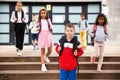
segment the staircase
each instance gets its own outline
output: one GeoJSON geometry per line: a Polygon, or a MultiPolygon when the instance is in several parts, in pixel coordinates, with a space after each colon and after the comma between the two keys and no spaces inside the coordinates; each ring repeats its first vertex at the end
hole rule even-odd
{"type": "MultiPolygon", "coordinates": [[[[58,57],[56,56],[52,56],[50,57],[51,63],[47,63],[48,72],[42,72],[41,69],[41,65],[39,56],[24,56],[20,57],[14,56],[7,57],[3,56],[1,57],[0,58],[0,76],[2,77],[6,77],[6,80],[59,80],[59,72],[58,57]]],[[[102,72],[96,72],[97,62],[94,64],[92,64],[88,61],[90,61],[90,57],[86,56],[84,56],[79,58],[79,80],[120,80],[120,56],[105,56],[104,59],[103,65],[102,72]]],[[[1,78],[0,80],[2,80],[1,78]]]]}

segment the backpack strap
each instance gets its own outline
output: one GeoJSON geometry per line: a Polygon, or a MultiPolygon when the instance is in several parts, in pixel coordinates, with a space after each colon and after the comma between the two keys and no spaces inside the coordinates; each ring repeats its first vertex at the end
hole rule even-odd
{"type": "MultiPolygon", "coordinates": [[[[97,27],[94,23],[94,28],[93,26],[94,30],[93,33],[96,34],[97,28],[97,27]]],[[[107,30],[106,32],[107,28],[105,24],[103,27],[104,29],[104,33],[107,34],[107,30]]]]}
{"type": "MultiPolygon", "coordinates": [[[[39,24],[40,28],[39,32],[40,32],[42,27],[42,22],[40,18],[39,24]]],[[[50,29],[50,23],[48,19],[46,19],[48,26],[49,30],[52,32],[50,29]]]]}
{"type": "MultiPolygon", "coordinates": [[[[18,21],[18,14],[16,10],[15,13],[15,19],[16,17],[18,21]]],[[[24,19],[24,11],[22,9],[22,12],[21,21],[23,17],[24,19]]],[[[16,20],[15,24],[17,22],[16,20]]]]}
{"type": "MultiPolygon", "coordinates": [[[[87,24],[87,20],[85,20],[85,26],[87,29],[88,25],[87,24]]],[[[78,24],[79,29],[81,26],[81,19],[78,24]]]]}
{"type": "Polygon", "coordinates": [[[78,24],[79,29],[81,26],[81,19],[78,24]]]}
{"type": "Polygon", "coordinates": [[[88,27],[87,22],[87,20],[85,20],[85,27],[87,28],[88,27]]]}

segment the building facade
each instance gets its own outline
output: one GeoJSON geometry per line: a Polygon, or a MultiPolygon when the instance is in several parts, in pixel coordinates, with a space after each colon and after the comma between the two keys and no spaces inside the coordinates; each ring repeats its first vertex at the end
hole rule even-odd
{"type": "MultiPolygon", "coordinates": [[[[92,29],[97,15],[103,11],[104,6],[109,5],[107,1],[105,0],[59,0],[61,1],[57,0],[20,0],[23,1],[24,6],[23,7],[24,11],[27,13],[29,21],[27,25],[32,21],[32,14],[36,13],[37,15],[39,11],[39,10],[43,8],[47,8],[49,11],[49,15],[51,20],[54,27],[53,32],[53,39],[55,44],[58,43],[58,39],[64,34],[64,25],[68,22],[74,23],[76,31],[76,34],[79,38],[79,32],[78,23],[80,19],[80,13],[84,13],[86,14],[86,18],[89,22],[90,24],[89,28],[92,29]]],[[[15,8],[15,5],[17,0],[10,0],[12,1],[6,0],[0,0],[0,44],[12,44],[10,45],[14,44],[15,39],[14,37],[14,33],[12,23],[10,22],[10,18],[13,10],[14,12],[15,8]]],[[[25,44],[31,44],[31,37],[29,32],[28,31],[25,35],[25,41],[24,39],[25,44]]],[[[110,29],[110,36],[113,32],[114,33],[112,29],[109,28],[107,29],[110,29]]],[[[113,36],[108,40],[110,41],[114,40],[114,36],[113,36]]],[[[88,35],[87,40],[88,38],[88,44],[90,44],[90,38],[88,35]]],[[[109,11],[106,12],[108,17],[110,16],[109,11]]],[[[108,10],[109,7],[108,7],[104,9],[107,10],[108,10]]],[[[115,24],[110,23],[110,26],[115,24]]],[[[112,22],[112,17],[110,21],[112,22]]],[[[119,40],[120,38],[120,37],[118,38],[119,40]]],[[[118,27],[117,25],[116,27],[118,27]]],[[[115,1],[117,0],[114,0],[115,1]]]]}

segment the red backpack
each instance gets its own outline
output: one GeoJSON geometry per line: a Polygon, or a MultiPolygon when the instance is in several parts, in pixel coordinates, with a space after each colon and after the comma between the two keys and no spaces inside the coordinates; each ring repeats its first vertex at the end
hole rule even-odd
{"type": "MultiPolygon", "coordinates": [[[[93,47],[94,45],[94,40],[96,33],[97,29],[97,25],[95,23],[93,27],[94,31],[93,29],[94,37],[91,37],[91,43],[93,47]]],[[[107,31],[107,28],[105,24],[104,27],[104,33],[107,34],[106,29],[107,31]]]]}

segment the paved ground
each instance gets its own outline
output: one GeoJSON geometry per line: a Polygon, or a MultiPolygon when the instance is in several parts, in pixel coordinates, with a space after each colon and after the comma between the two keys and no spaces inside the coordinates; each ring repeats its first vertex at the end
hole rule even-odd
{"type": "MultiPolygon", "coordinates": [[[[0,45],[0,56],[17,56],[16,53],[16,49],[14,45],[0,45]]],[[[120,56],[120,46],[105,46],[105,51],[104,55],[107,56],[120,56]]],[[[32,50],[32,46],[30,45],[27,46],[24,46],[23,53],[22,57],[23,56],[40,56],[40,50],[34,50],[36,51],[32,50]]],[[[94,54],[94,47],[90,46],[88,46],[86,50],[83,51],[85,52],[83,56],[89,56],[93,54],[94,54]]],[[[51,55],[49,56],[58,56],[57,53],[56,53],[54,48],[55,46],[53,47],[53,51],[51,55]]]]}

